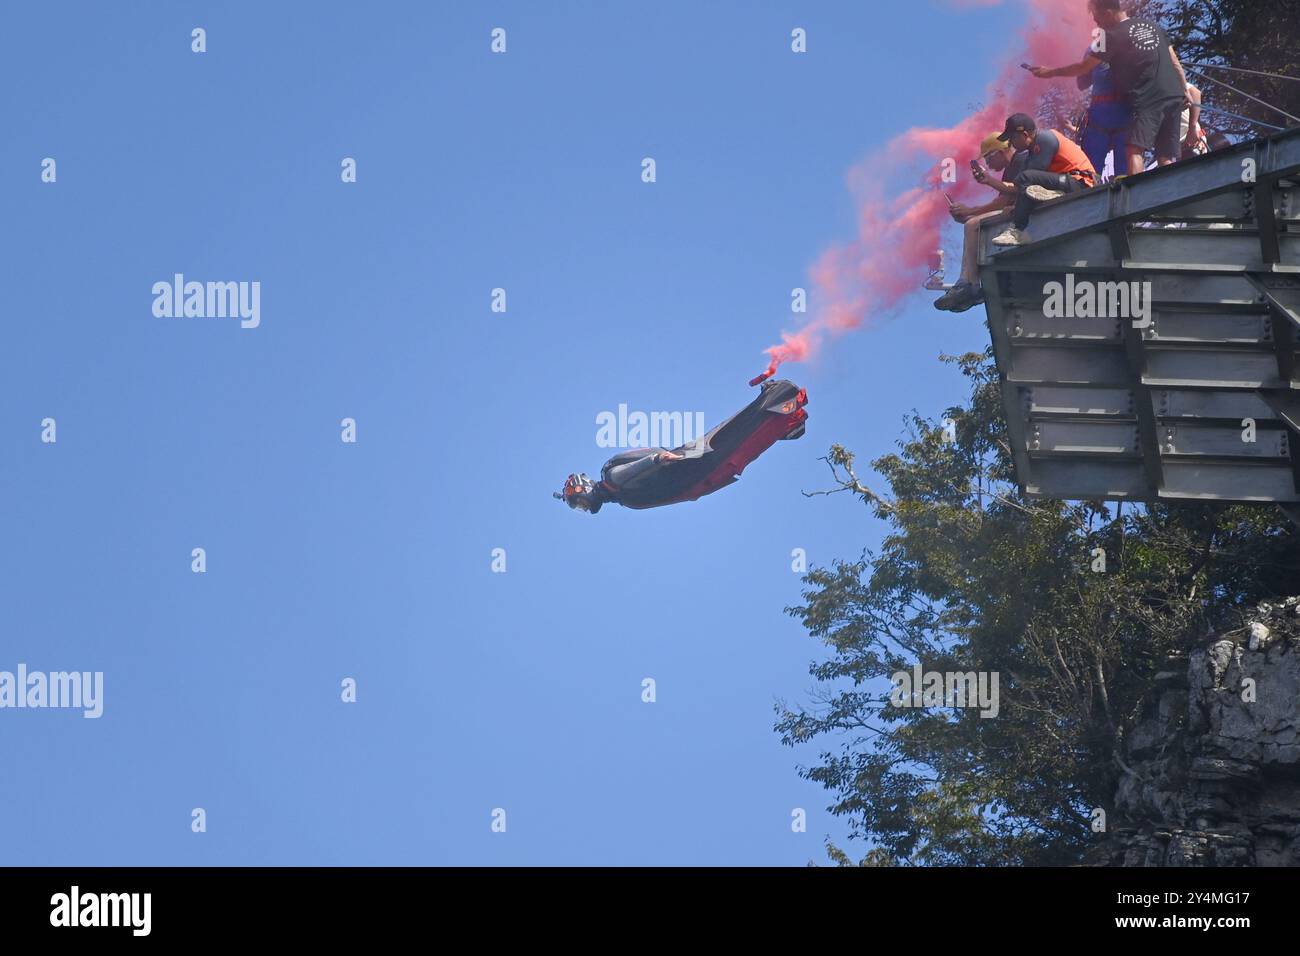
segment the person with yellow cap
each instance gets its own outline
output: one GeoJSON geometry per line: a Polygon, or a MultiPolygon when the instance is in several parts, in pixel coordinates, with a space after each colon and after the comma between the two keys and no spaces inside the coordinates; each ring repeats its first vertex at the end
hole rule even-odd
{"type": "Polygon", "coordinates": [[[995,190],[997,195],[987,203],[980,206],[969,206],[962,204],[951,204],[950,212],[955,221],[964,224],[964,238],[962,268],[958,282],[934,303],[936,308],[945,311],[963,312],[983,301],[983,292],[979,281],[977,261],[979,229],[981,223],[1005,215],[1015,201],[1016,191],[1014,180],[1024,168],[1027,154],[1017,152],[994,131],[984,138],[980,146],[981,157],[989,170],[976,163],[972,164],[972,175],[975,180],[995,190]],[[988,170],[1002,173],[1001,180],[990,176],[988,170]]]}

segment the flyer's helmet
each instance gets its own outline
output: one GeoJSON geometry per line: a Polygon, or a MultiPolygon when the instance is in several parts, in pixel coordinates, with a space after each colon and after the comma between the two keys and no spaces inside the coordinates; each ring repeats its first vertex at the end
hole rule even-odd
{"type": "Polygon", "coordinates": [[[601,503],[596,493],[596,486],[586,474],[570,474],[566,480],[562,492],[555,493],[554,497],[563,500],[569,507],[591,513],[595,513],[599,510],[601,503]]]}

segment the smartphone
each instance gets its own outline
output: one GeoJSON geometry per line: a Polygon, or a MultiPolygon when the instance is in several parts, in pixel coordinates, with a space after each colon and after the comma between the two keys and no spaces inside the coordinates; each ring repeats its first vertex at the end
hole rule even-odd
{"type": "Polygon", "coordinates": [[[982,172],[982,168],[978,160],[970,160],[970,166],[973,173],[978,174],[982,172]]]}
{"type": "Polygon", "coordinates": [[[1022,69],[1029,70],[1033,70],[1033,65],[1026,63],[1019,64],[1022,69]]]}
{"type": "Polygon", "coordinates": [[[954,203],[951,197],[948,193],[944,192],[945,199],[946,199],[950,207],[954,205],[954,203]]]}

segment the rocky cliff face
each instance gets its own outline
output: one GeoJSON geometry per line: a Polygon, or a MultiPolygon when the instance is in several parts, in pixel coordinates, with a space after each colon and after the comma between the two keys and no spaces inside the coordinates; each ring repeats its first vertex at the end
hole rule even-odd
{"type": "Polygon", "coordinates": [[[1118,866],[1300,866],[1300,597],[1260,606],[1243,627],[1188,655],[1185,664],[1158,676],[1153,705],[1126,742],[1127,771],[1120,783],[1107,837],[1091,860],[1096,864],[1118,866]]]}

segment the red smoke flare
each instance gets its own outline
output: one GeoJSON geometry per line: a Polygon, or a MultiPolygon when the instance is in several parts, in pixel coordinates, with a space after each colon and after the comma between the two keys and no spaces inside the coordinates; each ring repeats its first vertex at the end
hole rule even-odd
{"type": "MultiPolygon", "coordinates": [[[[1011,112],[1035,112],[1046,90],[1062,81],[1041,81],[1019,67],[1021,62],[1054,67],[1077,61],[1092,41],[1094,25],[1086,0],[1018,0],[1029,9],[1024,34],[1008,46],[1000,75],[985,89],[985,108],[950,128],[914,128],[892,139],[885,148],[849,170],[848,181],[858,198],[858,239],[829,247],[809,269],[819,308],[810,322],[794,332],[782,332],[782,342],[765,349],[771,360],[764,378],[784,362],[804,360],[815,354],[827,333],[834,336],[860,327],[867,319],[887,313],[923,282],[944,227],[952,221],[941,188],[941,160],[948,157],[956,160],[958,181],[949,190],[962,201],[982,202],[991,197],[987,190],[970,180],[968,161],[978,157],[980,143],[990,132],[1000,132],[1011,112]],[[892,196],[876,184],[896,181],[921,163],[928,167],[921,183],[892,196]]],[[[1071,96],[1075,89],[1072,80],[1061,86],[1071,96]]],[[[990,5],[998,0],[968,2],[967,6],[990,5]]]]}

